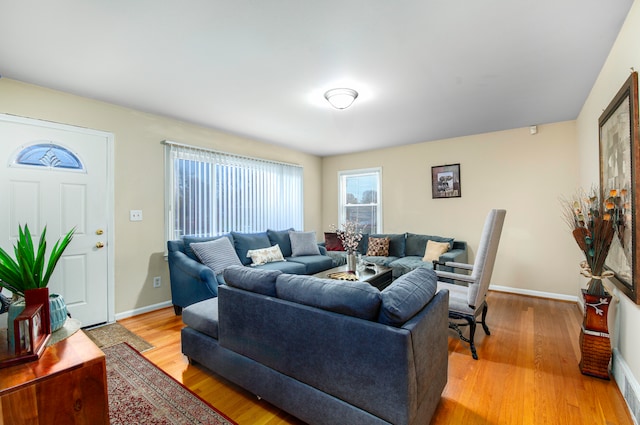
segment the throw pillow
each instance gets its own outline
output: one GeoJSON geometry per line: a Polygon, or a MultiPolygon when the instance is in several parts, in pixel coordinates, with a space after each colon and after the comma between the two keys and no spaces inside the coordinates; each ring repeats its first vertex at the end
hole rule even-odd
{"type": "Polygon", "coordinates": [[[207,242],[193,243],[189,244],[191,248],[202,263],[212,269],[216,275],[222,273],[224,269],[232,265],[242,265],[242,264],[237,255],[235,250],[227,236],[207,242]]]}
{"type": "Polygon", "coordinates": [[[289,257],[292,255],[291,244],[289,235],[289,231],[293,231],[294,229],[292,228],[284,230],[277,230],[279,231],[268,229],[267,234],[272,246],[278,244],[282,253],[283,257],[289,257]]]}
{"type": "Polygon", "coordinates": [[[272,246],[272,247],[254,250],[247,250],[247,257],[249,257],[253,260],[251,266],[256,266],[265,264],[270,262],[274,262],[285,261],[285,260],[278,244],[272,246]]]}
{"type": "Polygon", "coordinates": [[[325,248],[329,251],[343,251],[345,250],[342,242],[336,233],[324,232],[325,242],[325,248]]]}
{"type": "Polygon", "coordinates": [[[251,262],[250,258],[246,255],[248,250],[266,248],[273,246],[266,232],[258,233],[247,233],[231,232],[238,257],[244,265],[249,265],[251,262]]]}
{"type": "Polygon", "coordinates": [[[292,257],[300,256],[313,255],[321,255],[317,244],[315,231],[307,232],[302,232],[290,231],[289,234],[291,242],[292,252],[292,257]]]}
{"type": "Polygon", "coordinates": [[[424,258],[423,256],[423,261],[428,262],[432,262],[439,259],[441,255],[447,252],[450,246],[448,242],[437,242],[430,240],[427,243],[424,258]]]}
{"type": "Polygon", "coordinates": [[[367,253],[365,254],[368,256],[389,256],[389,237],[381,238],[369,237],[367,253]]]}

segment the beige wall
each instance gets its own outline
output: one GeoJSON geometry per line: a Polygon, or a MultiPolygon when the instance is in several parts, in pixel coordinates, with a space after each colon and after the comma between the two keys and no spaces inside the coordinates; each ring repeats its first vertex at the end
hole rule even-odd
{"type": "MultiPolygon", "coordinates": [[[[577,121],[577,129],[580,158],[581,181],[585,185],[598,182],[599,177],[598,124],[598,118],[629,76],[630,69],[640,70],[640,1],[635,1],[628,15],[627,19],[593,88],[583,107],[577,121]]],[[[640,358],[637,354],[640,350],[640,340],[637,335],[638,323],[640,323],[640,307],[629,300],[626,296],[609,284],[608,286],[620,300],[618,306],[617,330],[615,334],[614,345],[628,365],[636,380],[640,377],[640,358]]],[[[636,246],[635,262],[639,260],[636,246]]],[[[640,284],[640,280],[636,277],[636,284],[640,284]]],[[[637,188],[634,196],[638,196],[637,188]]]]}
{"type": "Polygon", "coordinates": [[[162,140],[170,140],[255,157],[300,164],[304,167],[305,192],[305,228],[310,231],[321,227],[321,158],[182,122],[15,81],[5,78],[0,78],[0,112],[111,132],[115,138],[115,313],[122,313],[171,300],[167,262],[162,258],[165,250],[164,235],[164,177],[162,140]],[[142,209],[144,218],[143,222],[129,222],[129,209],[142,209]],[[153,289],[152,282],[153,276],[161,276],[163,284],[160,289],[153,289]]]}
{"type": "Polygon", "coordinates": [[[486,215],[491,208],[505,208],[507,213],[492,284],[520,292],[539,292],[571,297],[576,297],[575,279],[579,253],[562,218],[559,201],[559,196],[573,193],[577,187],[578,166],[575,121],[538,126],[538,134],[530,135],[528,127],[519,129],[424,143],[351,155],[323,158],[323,230],[337,222],[338,171],[382,166],[383,231],[387,233],[411,232],[454,237],[468,242],[472,261],[486,215]],[[431,199],[431,166],[461,163],[461,198],[431,199]]]}

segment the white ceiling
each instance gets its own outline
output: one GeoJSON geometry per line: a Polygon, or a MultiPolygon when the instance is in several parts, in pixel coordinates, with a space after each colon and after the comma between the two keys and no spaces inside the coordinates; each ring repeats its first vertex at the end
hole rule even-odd
{"type": "Polygon", "coordinates": [[[323,156],[576,119],[634,0],[224,0],[0,0],[0,75],[6,77],[178,119],[323,156]],[[348,110],[335,110],[322,98],[325,90],[337,87],[351,87],[360,95],[348,110]]]}

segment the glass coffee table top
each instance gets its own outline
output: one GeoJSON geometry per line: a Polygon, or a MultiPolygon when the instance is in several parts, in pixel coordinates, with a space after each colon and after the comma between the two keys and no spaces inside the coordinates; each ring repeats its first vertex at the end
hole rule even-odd
{"type": "MultiPolygon", "coordinates": [[[[347,265],[344,265],[329,269],[314,275],[315,277],[326,278],[332,278],[332,275],[339,275],[342,273],[347,273],[354,274],[357,278],[358,281],[366,282],[381,290],[390,284],[392,280],[392,269],[388,267],[379,265],[374,265],[370,267],[367,267],[360,271],[348,272],[347,265]]],[[[340,280],[347,280],[345,279],[337,279],[340,280]]]]}

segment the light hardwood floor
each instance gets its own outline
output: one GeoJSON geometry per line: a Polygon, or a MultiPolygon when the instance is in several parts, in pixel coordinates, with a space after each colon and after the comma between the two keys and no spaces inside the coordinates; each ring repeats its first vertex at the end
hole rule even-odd
{"type": "MultiPolygon", "coordinates": [[[[458,424],[470,425],[481,424],[530,424],[534,425],[557,424],[633,425],[633,422],[614,380],[608,381],[581,375],[578,368],[580,356],[578,343],[581,315],[578,306],[572,303],[494,292],[488,295],[489,310],[487,321],[492,335],[485,336],[480,326],[475,334],[479,360],[473,360],[467,346],[452,335],[449,339],[449,369],[448,382],[431,425],[458,424]]],[[[181,319],[173,314],[172,307],[119,321],[126,327],[151,343],[156,347],[144,353],[147,358],[241,425],[248,424],[302,424],[298,420],[250,394],[200,366],[190,366],[180,351],[180,330],[183,325],[181,319]]]]}

